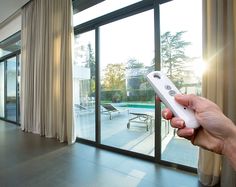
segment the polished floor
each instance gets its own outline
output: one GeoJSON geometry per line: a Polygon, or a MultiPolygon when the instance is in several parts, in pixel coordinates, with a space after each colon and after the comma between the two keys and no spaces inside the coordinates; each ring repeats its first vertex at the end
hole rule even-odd
{"type": "Polygon", "coordinates": [[[162,166],[149,162],[118,154],[96,148],[78,143],[71,146],[59,143],[54,139],[48,139],[29,133],[24,133],[16,126],[6,122],[0,121],[0,187],[48,187],[117,187],[185,187],[194,187],[201,186],[196,175],[194,174],[162,166]]]}

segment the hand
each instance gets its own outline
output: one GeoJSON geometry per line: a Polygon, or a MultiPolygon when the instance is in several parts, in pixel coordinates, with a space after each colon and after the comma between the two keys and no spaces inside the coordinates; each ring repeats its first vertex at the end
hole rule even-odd
{"type": "Polygon", "coordinates": [[[185,127],[184,121],[178,117],[173,117],[172,113],[169,108],[162,110],[162,114],[165,119],[171,120],[171,126],[178,129],[177,134],[181,137],[188,139],[194,144],[216,153],[223,154],[226,152],[225,148],[225,144],[226,140],[230,137],[235,136],[235,127],[231,120],[226,117],[218,106],[212,102],[204,98],[193,95],[176,95],[175,98],[177,102],[185,106],[190,108],[194,111],[196,118],[201,125],[198,129],[194,129],[185,127]]]}

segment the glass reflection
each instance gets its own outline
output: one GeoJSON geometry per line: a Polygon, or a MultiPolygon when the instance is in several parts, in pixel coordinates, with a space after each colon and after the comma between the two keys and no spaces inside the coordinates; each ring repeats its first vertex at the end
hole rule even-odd
{"type": "Polygon", "coordinates": [[[4,117],[4,62],[1,62],[0,65],[0,117],[4,117]]]}
{"type": "Polygon", "coordinates": [[[76,125],[76,135],[81,138],[94,141],[95,139],[95,88],[96,90],[95,83],[95,78],[96,80],[95,73],[95,30],[75,36],[75,60],[73,66],[73,71],[74,103],[74,117],[76,125]]]}
{"type": "Polygon", "coordinates": [[[100,29],[100,56],[101,94],[101,140],[102,144],[130,151],[147,155],[154,156],[155,144],[155,134],[154,129],[155,113],[154,92],[151,88],[146,79],[146,74],[154,69],[154,46],[153,9],[103,26],[100,29]]]}
{"type": "MultiPolygon", "coordinates": [[[[161,68],[174,83],[182,93],[188,94],[192,93],[197,95],[201,95],[201,74],[204,69],[201,65],[202,53],[202,33],[201,29],[202,21],[201,17],[202,13],[202,8],[201,1],[189,0],[174,0],[160,5],[160,18],[161,40],[161,68]]],[[[167,161],[192,167],[196,168],[198,159],[198,147],[192,146],[190,142],[177,136],[175,131],[171,128],[170,123],[163,119],[162,120],[161,133],[162,140],[161,155],[161,159],[167,161]]]]}
{"type": "Polygon", "coordinates": [[[7,85],[6,106],[6,119],[12,121],[16,121],[16,57],[12,58],[7,60],[6,73],[7,85]]]}

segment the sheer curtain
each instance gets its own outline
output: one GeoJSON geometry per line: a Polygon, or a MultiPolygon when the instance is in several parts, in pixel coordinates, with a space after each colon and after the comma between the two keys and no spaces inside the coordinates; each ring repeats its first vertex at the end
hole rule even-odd
{"type": "MultiPolygon", "coordinates": [[[[222,109],[226,116],[236,122],[236,71],[236,55],[235,51],[236,37],[236,1],[232,0],[203,0],[203,55],[208,66],[207,71],[203,78],[203,95],[218,104],[222,109]]],[[[200,180],[203,184],[211,186],[221,181],[221,186],[226,186],[228,187],[235,186],[235,173],[228,163],[227,159],[211,152],[201,149],[199,159],[199,167],[198,169],[200,180]]]]}
{"type": "Polygon", "coordinates": [[[22,59],[21,70],[21,120],[22,130],[39,134],[48,137],[55,137],[61,142],[73,143],[75,139],[72,107],[73,103],[72,98],[72,39],[73,35],[72,16],[72,9],[71,0],[34,0],[29,2],[26,6],[22,8],[22,21],[21,40],[22,44],[21,55],[22,59]]]}

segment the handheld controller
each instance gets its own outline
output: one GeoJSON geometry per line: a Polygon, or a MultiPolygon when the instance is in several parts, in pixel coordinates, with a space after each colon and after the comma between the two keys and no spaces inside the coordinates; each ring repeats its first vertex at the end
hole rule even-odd
{"type": "Polygon", "coordinates": [[[175,101],[174,96],[177,94],[181,94],[180,92],[172,82],[163,72],[159,71],[153,71],[147,75],[147,79],[157,94],[165,105],[169,108],[170,108],[174,115],[183,119],[185,122],[186,127],[191,128],[196,128],[200,126],[196,119],[192,110],[180,104],[175,101]]]}

